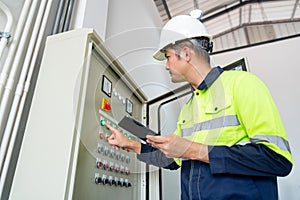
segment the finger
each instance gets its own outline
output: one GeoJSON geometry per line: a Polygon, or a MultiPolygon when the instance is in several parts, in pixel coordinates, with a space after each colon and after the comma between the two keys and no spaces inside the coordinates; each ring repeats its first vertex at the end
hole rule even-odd
{"type": "Polygon", "coordinates": [[[146,142],[152,146],[155,145],[155,142],[151,141],[153,140],[147,139],[146,142]]]}
{"type": "Polygon", "coordinates": [[[151,146],[155,148],[160,149],[160,145],[159,144],[149,140],[147,140],[147,143],[151,145],[151,146]]]}
{"type": "Polygon", "coordinates": [[[151,145],[153,145],[151,146],[155,145],[155,142],[150,139],[147,139],[146,142],[151,145]]]}
{"type": "Polygon", "coordinates": [[[114,133],[112,134],[106,139],[110,140],[114,140],[115,138],[115,134],[114,133]]]}
{"type": "Polygon", "coordinates": [[[116,140],[112,139],[113,140],[108,140],[108,143],[113,146],[117,146],[117,144],[118,144],[116,140]]]}
{"type": "Polygon", "coordinates": [[[165,138],[162,136],[155,136],[147,135],[146,138],[147,136],[147,140],[151,141],[149,142],[160,143],[165,143],[165,138]]]}
{"type": "Polygon", "coordinates": [[[147,139],[146,142],[151,145],[154,144],[152,143],[154,142],[149,139],[147,139]]]}
{"type": "Polygon", "coordinates": [[[120,150],[120,147],[116,145],[114,145],[114,147],[116,150],[120,150]]]}
{"type": "Polygon", "coordinates": [[[105,123],[105,125],[108,129],[113,130],[113,127],[111,126],[107,123],[105,123]]]}

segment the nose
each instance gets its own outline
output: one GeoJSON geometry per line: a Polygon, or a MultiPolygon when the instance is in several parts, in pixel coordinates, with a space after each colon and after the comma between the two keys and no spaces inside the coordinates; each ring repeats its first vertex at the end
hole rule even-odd
{"type": "Polygon", "coordinates": [[[170,69],[168,62],[165,64],[165,69],[168,70],[170,69]]]}

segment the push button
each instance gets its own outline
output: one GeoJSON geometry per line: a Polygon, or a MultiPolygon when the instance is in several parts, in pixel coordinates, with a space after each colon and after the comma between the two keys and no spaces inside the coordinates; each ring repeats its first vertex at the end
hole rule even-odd
{"type": "Polygon", "coordinates": [[[129,179],[125,179],[125,181],[123,183],[124,186],[127,187],[131,187],[131,183],[127,180],[129,179]]]}
{"type": "Polygon", "coordinates": [[[104,170],[108,170],[109,169],[109,165],[107,161],[103,161],[103,168],[104,170]]]}
{"type": "Polygon", "coordinates": [[[103,126],[105,126],[105,120],[103,119],[100,120],[100,125],[103,126]]]}
{"type": "Polygon", "coordinates": [[[97,160],[96,163],[96,167],[100,169],[103,168],[103,163],[99,160],[97,160]]]}
{"type": "Polygon", "coordinates": [[[130,171],[126,166],[125,171],[126,176],[127,175],[130,175],[130,171]]]}
{"type": "Polygon", "coordinates": [[[97,149],[98,153],[102,153],[103,151],[103,146],[100,144],[99,143],[97,149]]]}
{"type": "Polygon", "coordinates": [[[118,185],[122,187],[125,186],[124,181],[123,177],[122,179],[121,177],[118,183],[118,185]]]}
{"type": "Polygon", "coordinates": [[[129,156],[126,156],[126,163],[130,163],[130,159],[129,156]]]}
{"type": "Polygon", "coordinates": [[[110,157],[113,158],[116,156],[116,152],[112,149],[110,151],[110,157]]]}
{"type": "Polygon", "coordinates": [[[124,174],[125,173],[125,169],[124,166],[121,165],[120,170],[121,174],[124,174]]]}
{"type": "Polygon", "coordinates": [[[95,175],[94,181],[97,185],[98,184],[102,183],[102,179],[101,179],[99,174],[97,172],[95,175]]]}
{"type": "Polygon", "coordinates": [[[110,106],[109,102],[106,98],[102,98],[102,102],[101,109],[105,111],[106,111],[106,112],[111,110],[111,104],[110,106]]]}
{"type": "Polygon", "coordinates": [[[116,176],[114,179],[114,185],[117,186],[119,185],[119,180],[116,176]]]}
{"type": "Polygon", "coordinates": [[[115,184],[115,181],[111,175],[110,177],[109,175],[108,180],[109,185],[111,185],[115,184]]]}
{"type": "Polygon", "coordinates": [[[115,164],[115,172],[118,173],[120,172],[120,166],[117,164],[115,164]]]}
{"type": "Polygon", "coordinates": [[[104,155],[106,156],[110,155],[110,150],[106,145],[104,148],[104,155]]]}
{"type": "Polygon", "coordinates": [[[101,180],[101,182],[104,184],[102,185],[106,185],[109,181],[106,175],[104,174],[103,173],[101,180]]]}
{"type": "Polygon", "coordinates": [[[114,163],[110,162],[109,167],[110,171],[114,171],[115,168],[114,163]]]}
{"type": "Polygon", "coordinates": [[[104,133],[100,133],[99,136],[99,137],[101,140],[104,139],[104,133]]]}

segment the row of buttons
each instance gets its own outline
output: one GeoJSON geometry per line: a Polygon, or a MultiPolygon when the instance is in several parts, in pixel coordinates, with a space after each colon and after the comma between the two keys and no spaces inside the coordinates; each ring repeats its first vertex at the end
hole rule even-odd
{"type": "Polygon", "coordinates": [[[96,173],[95,174],[94,181],[96,184],[100,184],[102,183],[104,185],[108,184],[112,186],[113,185],[123,187],[123,186],[126,187],[131,187],[131,183],[127,180],[129,179],[120,178],[116,177],[108,176],[104,174],[101,177],[100,174],[96,173]]]}
{"type": "Polygon", "coordinates": [[[130,159],[129,156],[125,156],[125,155],[120,153],[120,152],[115,150],[111,148],[98,143],[97,150],[98,153],[101,154],[103,153],[104,155],[109,157],[114,158],[117,160],[121,160],[123,162],[125,161],[126,163],[130,163],[130,159]]]}
{"type": "MultiPolygon", "coordinates": [[[[105,123],[107,123],[111,125],[110,121],[107,120],[106,122],[105,120],[102,116],[100,119],[100,124],[103,128],[105,125],[105,123]]],[[[135,139],[130,135],[126,133],[124,133],[122,134],[130,140],[131,140],[135,139]]],[[[100,139],[104,139],[104,133],[100,132],[99,135],[100,133],[100,139]]],[[[107,133],[105,134],[105,138],[109,137],[111,135],[107,133]]],[[[114,128],[116,128],[118,127],[114,124],[112,124],[113,129],[114,128]]],[[[119,131],[123,132],[123,130],[119,129],[119,131]]]]}
{"type": "Polygon", "coordinates": [[[122,164],[121,166],[118,164],[114,164],[113,162],[109,162],[105,160],[103,162],[99,159],[97,159],[96,163],[96,167],[99,169],[109,170],[111,171],[115,171],[116,173],[127,174],[125,175],[130,175],[130,169],[129,171],[128,167],[124,167],[122,164]]]}

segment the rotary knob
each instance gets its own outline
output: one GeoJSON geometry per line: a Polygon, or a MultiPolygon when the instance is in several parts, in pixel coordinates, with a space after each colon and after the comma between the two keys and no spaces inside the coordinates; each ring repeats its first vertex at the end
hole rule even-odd
{"type": "Polygon", "coordinates": [[[96,184],[98,184],[102,183],[102,179],[98,176],[96,176],[94,180],[96,184]]]}

